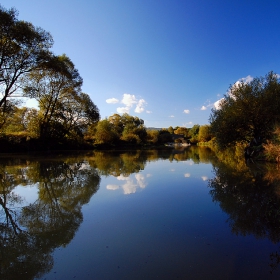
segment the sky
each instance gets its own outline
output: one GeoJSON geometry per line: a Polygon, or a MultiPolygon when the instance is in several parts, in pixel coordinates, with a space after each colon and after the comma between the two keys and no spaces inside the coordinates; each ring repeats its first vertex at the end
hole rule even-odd
{"type": "Polygon", "coordinates": [[[82,91],[88,94],[99,109],[102,120],[116,113],[121,114],[126,113],[143,119],[146,127],[166,128],[180,126],[191,127],[196,124],[208,124],[211,111],[215,103],[227,93],[229,86],[243,79],[250,80],[255,77],[265,76],[270,71],[280,74],[280,1],[274,0],[261,1],[239,0],[231,1],[217,0],[68,0],[1,0],[1,5],[7,9],[14,7],[19,11],[18,19],[28,21],[52,34],[54,41],[53,52],[57,55],[65,53],[72,60],[83,79],[82,91]]]}

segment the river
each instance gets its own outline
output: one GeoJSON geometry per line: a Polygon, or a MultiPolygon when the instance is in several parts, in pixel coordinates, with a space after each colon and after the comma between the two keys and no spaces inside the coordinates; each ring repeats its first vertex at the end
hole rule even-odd
{"type": "Polygon", "coordinates": [[[270,279],[280,279],[280,173],[277,165],[252,162],[246,162],[238,152],[216,153],[207,147],[188,147],[183,149],[116,151],[96,151],[33,155],[0,155],[0,244],[1,248],[0,263],[0,279],[6,279],[270,279]]]}

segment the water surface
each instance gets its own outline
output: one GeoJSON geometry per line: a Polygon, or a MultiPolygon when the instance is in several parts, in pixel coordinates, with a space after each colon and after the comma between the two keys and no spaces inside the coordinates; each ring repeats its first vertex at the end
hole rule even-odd
{"type": "Polygon", "coordinates": [[[236,154],[216,154],[208,148],[189,147],[185,150],[113,151],[102,151],[51,156],[28,156],[18,155],[0,158],[0,181],[0,213],[1,279],[204,279],[280,279],[280,270],[278,266],[280,260],[280,211],[279,188],[280,176],[276,165],[265,165],[257,163],[247,162],[236,154]]]}

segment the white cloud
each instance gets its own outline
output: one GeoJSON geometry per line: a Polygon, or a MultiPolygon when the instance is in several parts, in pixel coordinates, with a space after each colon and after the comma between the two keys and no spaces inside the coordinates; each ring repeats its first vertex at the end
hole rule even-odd
{"type": "Polygon", "coordinates": [[[183,126],[187,127],[188,126],[193,124],[193,122],[191,120],[190,122],[184,123],[183,122],[183,126]]]}
{"type": "Polygon", "coordinates": [[[147,109],[146,113],[151,114],[152,112],[153,111],[148,111],[147,109]]]}
{"type": "Polygon", "coordinates": [[[135,95],[133,95],[125,93],[124,95],[123,93],[123,99],[122,97],[121,103],[125,104],[127,108],[128,107],[130,108],[134,105],[132,104],[136,104],[137,103],[137,99],[136,99],[135,95]]]}
{"type": "Polygon", "coordinates": [[[233,86],[237,86],[241,84],[242,82],[246,84],[250,83],[253,79],[253,76],[252,78],[249,74],[247,77],[239,79],[237,82],[235,82],[233,86]]]}
{"type": "Polygon", "coordinates": [[[128,107],[119,107],[118,106],[117,111],[119,114],[129,113],[130,108],[128,107]]]}
{"type": "Polygon", "coordinates": [[[191,174],[189,173],[185,173],[184,176],[185,177],[187,178],[191,176],[191,174]]]}
{"type": "Polygon", "coordinates": [[[207,107],[203,105],[200,110],[207,110],[207,107]]]}
{"type": "Polygon", "coordinates": [[[190,112],[190,110],[186,109],[183,111],[185,114],[189,114],[190,112]]]}
{"type": "Polygon", "coordinates": [[[201,177],[203,181],[207,181],[208,179],[208,177],[207,176],[203,176],[201,177]]]}
{"type": "MultiPolygon", "coordinates": [[[[135,95],[124,93],[121,101],[117,100],[119,99],[113,98],[107,99],[106,102],[110,104],[120,103],[126,105],[123,107],[119,107],[117,108],[117,112],[120,114],[129,113],[132,108],[136,105],[135,110],[133,110],[137,113],[141,113],[145,111],[145,107],[147,104],[147,102],[143,99],[138,100],[135,96],[135,95]]],[[[146,111],[147,113],[151,113],[151,111],[146,111]]]]}
{"type": "Polygon", "coordinates": [[[174,115],[171,115],[168,117],[173,118],[174,118],[174,115]]]}
{"type": "Polygon", "coordinates": [[[144,99],[140,99],[138,102],[136,107],[135,110],[136,113],[141,113],[145,110],[144,107],[147,103],[144,99]]]}
{"type": "Polygon", "coordinates": [[[106,102],[106,103],[113,104],[117,103],[120,101],[118,99],[114,98],[109,98],[111,99],[107,99],[106,102]]]}
{"type": "MultiPolygon", "coordinates": [[[[242,82],[246,84],[250,83],[253,79],[253,77],[249,75],[247,77],[239,79],[239,80],[234,83],[232,87],[235,88],[233,87],[238,87],[242,82]]],[[[213,107],[217,110],[219,110],[221,107],[222,101],[223,103],[224,98],[222,98],[220,99],[215,102],[214,101],[213,107]]],[[[227,93],[229,95],[231,95],[230,90],[228,90],[227,93]]],[[[233,95],[232,98],[234,98],[233,95]]]]}
{"type": "Polygon", "coordinates": [[[220,99],[213,104],[214,108],[217,110],[219,110],[221,108],[221,104],[224,99],[225,98],[222,98],[220,99]]]}

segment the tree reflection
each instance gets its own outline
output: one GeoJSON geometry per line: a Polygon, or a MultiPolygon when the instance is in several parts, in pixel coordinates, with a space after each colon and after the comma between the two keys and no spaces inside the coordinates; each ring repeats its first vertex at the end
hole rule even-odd
{"type": "MultiPolygon", "coordinates": [[[[278,166],[261,163],[253,163],[242,161],[237,157],[227,158],[227,161],[217,161],[213,164],[215,177],[209,181],[210,193],[214,201],[219,203],[220,207],[229,215],[228,221],[233,233],[243,235],[243,236],[252,234],[257,238],[267,238],[276,244],[280,242],[280,198],[279,194],[280,184],[280,179],[278,166]]],[[[272,262],[271,267],[275,268],[280,261],[279,255],[277,252],[270,255],[272,262]]]]}
{"type": "Polygon", "coordinates": [[[116,151],[108,152],[96,151],[90,161],[90,164],[98,169],[101,175],[107,175],[105,176],[111,175],[116,177],[121,175],[128,176],[133,173],[139,172],[140,170],[144,170],[147,159],[144,153],[139,150],[135,150],[127,152],[120,152],[116,151]]]}
{"type": "Polygon", "coordinates": [[[203,162],[208,164],[214,156],[214,152],[210,148],[206,147],[199,147],[193,146],[191,147],[183,148],[179,149],[145,150],[119,151],[95,151],[91,156],[89,160],[90,164],[99,170],[100,174],[108,176],[111,175],[117,177],[122,175],[127,178],[130,174],[137,173],[144,169],[147,162],[156,161],[162,159],[171,161],[184,161],[191,160],[195,163],[203,162]]]}
{"type": "Polygon", "coordinates": [[[83,219],[81,209],[82,205],[89,202],[92,195],[98,190],[99,186],[100,178],[95,170],[84,160],[77,161],[76,159],[66,159],[57,161],[51,160],[29,161],[16,165],[0,163],[1,178],[0,183],[0,204],[2,208],[0,215],[0,279],[33,279],[36,277],[40,277],[50,270],[53,265],[52,251],[59,246],[64,246],[70,242],[83,219]],[[38,184],[38,199],[34,202],[26,206],[22,206],[23,198],[19,197],[13,190],[18,184],[22,184],[38,184]]]}

